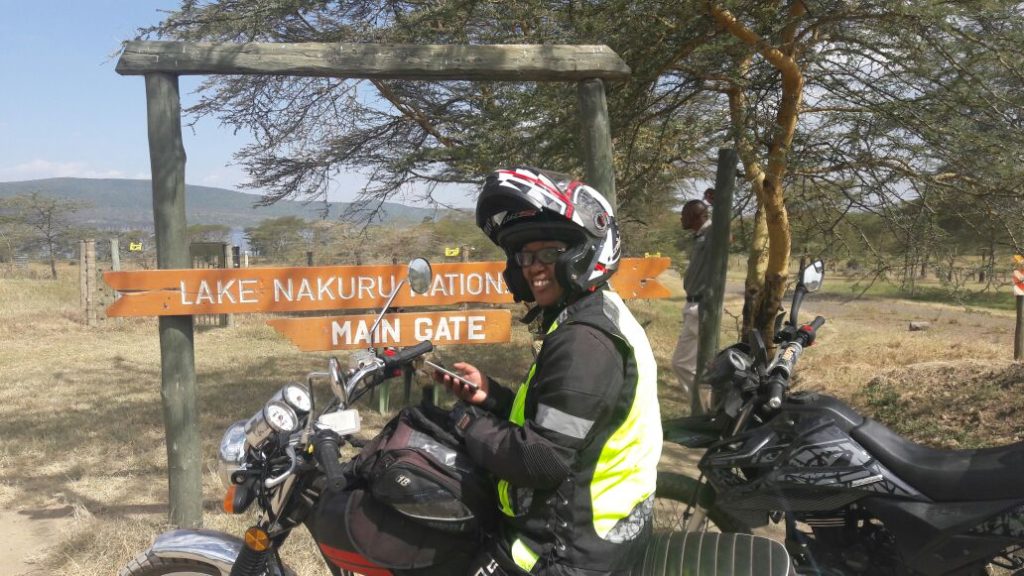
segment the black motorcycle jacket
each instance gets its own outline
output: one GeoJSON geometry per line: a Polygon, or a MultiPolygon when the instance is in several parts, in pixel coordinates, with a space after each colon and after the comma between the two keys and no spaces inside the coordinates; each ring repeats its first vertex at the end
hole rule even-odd
{"type": "Polygon", "coordinates": [[[520,569],[531,574],[609,574],[627,569],[642,554],[649,532],[662,435],[656,387],[656,363],[646,335],[617,294],[606,289],[587,294],[557,313],[550,321],[541,350],[524,383],[515,394],[492,381],[486,407],[463,422],[467,451],[473,459],[496,476],[498,497],[504,520],[502,537],[511,558],[520,569]]]}

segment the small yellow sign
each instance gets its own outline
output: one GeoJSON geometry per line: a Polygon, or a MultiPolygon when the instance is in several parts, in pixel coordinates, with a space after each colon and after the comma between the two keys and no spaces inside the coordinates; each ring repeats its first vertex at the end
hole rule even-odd
{"type": "Polygon", "coordinates": [[[645,258],[659,258],[661,257],[661,253],[660,251],[658,252],[651,253],[649,252],[645,252],[644,255],[645,258]]]}
{"type": "Polygon", "coordinates": [[[460,255],[460,247],[445,247],[445,257],[456,257],[460,255]]]}
{"type": "Polygon", "coordinates": [[[130,242],[129,247],[129,251],[132,252],[139,252],[143,251],[143,246],[141,242],[130,242]]]}

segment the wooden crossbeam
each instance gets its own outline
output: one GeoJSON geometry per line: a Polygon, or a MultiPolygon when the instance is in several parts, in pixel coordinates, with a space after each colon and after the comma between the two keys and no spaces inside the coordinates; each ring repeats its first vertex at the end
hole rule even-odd
{"type": "Polygon", "coordinates": [[[115,70],[121,75],[140,75],[158,72],[182,75],[191,74],[264,74],[355,78],[398,78],[412,80],[497,80],[576,81],[593,78],[622,81],[630,76],[630,67],[613,51],[605,45],[411,45],[385,44],[299,43],[214,43],[152,41],[131,41],[126,43],[115,70]]]}

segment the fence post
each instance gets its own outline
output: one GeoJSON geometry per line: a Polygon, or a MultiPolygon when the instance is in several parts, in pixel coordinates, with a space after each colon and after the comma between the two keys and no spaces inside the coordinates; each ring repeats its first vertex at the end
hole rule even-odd
{"type": "Polygon", "coordinates": [[[698,352],[694,385],[691,390],[691,414],[696,415],[704,413],[700,393],[704,368],[717,352],[726,280],[730,234],[732,200],[737,170],[738,158],[735,149],[721,148],[719,152],[713,201],[712,222],[708,242],[709,257],[707,274],[710,280],[708,288],[699,304],[698,352]]]}
{"type": "Polygon", "coordinates": [[[120,258],[119,249],[119,238],[110,238],[111,264],[111,270],[116,272],[121,270],[120,258]]]}
{"type": "Polygon", "coordinates": [[[96,263],[95,240],[86,240],[86,268],[85,272],[86,276],[86,307],[87,325],[93,327],[98,324],[98,320],[96,296],[96,282],[97,276],[96,263]]]}
{"type": "Polygon", "coordinates": [[[1015,296],[1016,304],[1016,318],[1014,342],[1014,360],[1020,362],[1024,353],[1024,296],[1015,296]]]}
{"type": "MultiPolygon", "coordinates": [[[[223,269],[229,270],[234,268],[233,259],[234,253],[232,247],[229,243],[223,243],[223,254],[221,260],[223,269]]],[[[220,317],[220,327],[231,327],[233,324],[233,314],[222,314],[220,317]]]]}
{"type": "Polygon", "coordinates": [[[86,240],[80,240],[79,245],[79,254],[80,300],[80,307],[87,318],[87,291],[86,270],[87,266],[86,251],[86,240]]]}

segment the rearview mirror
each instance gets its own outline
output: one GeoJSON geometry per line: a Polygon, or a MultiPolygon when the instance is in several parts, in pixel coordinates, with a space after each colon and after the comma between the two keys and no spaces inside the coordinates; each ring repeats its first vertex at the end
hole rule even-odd
{"type": "Polygon", "coordinates": [[[429,289],[432,277],[432,269],[430,264],[426,259],[420,258],[416,258],[408,263],[408,281],[411,289],[418,294],[423,294],[429,289]]]}
{"type": "Polygon", "coordinates": [[[335,357],[330,357],[328,363],[328,372],[331,388],[336,397],[345,402],[349,399],[345,386],[344,377],[339,360],[335,357]]]}
{"type": "Polygon", "coordinates": [[[822,260],[818,259],[810,263],[802,272],[801,281],[805,288],[809,292],[813,292],[819,289],[823,283],[824,273],[824,265],[822,260]]]}

